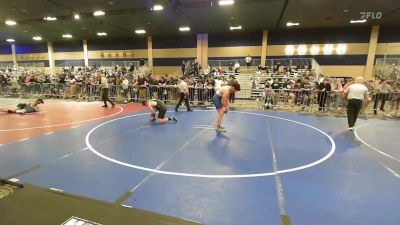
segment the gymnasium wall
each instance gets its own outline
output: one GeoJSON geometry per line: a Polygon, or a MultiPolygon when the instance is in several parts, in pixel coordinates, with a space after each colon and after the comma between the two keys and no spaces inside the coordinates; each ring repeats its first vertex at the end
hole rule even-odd
{"type": "Polygon", "coordinates": [[[301,30],[291,29],[280,31],[270,31],[268,35],[267,59],[286,58],[314,58],[319,63],[321,71],[325,74],[331,76],[363,76],[368,54],[369,41],[371,30],[370,28],[336,28],[334,29],[313,29],[301,30]],[[336,53],[335,49],[339,44],[345,44],[347,47],[346,53],[342,54],[336,53]],[[329,55],[324,54],[323,49],[326,44],[332,44],[335,50],[329,55]],[[297,50],[299,45],[306,45],[307,51],[304,55],[300,55],[297,50]],[[286,49],[289,44],[293,46],[295,50],[291,56],[287,55],[286,49]],[[311,54],[310,49],[313,46],[318,46],[320,50],[317,54],[311,54]]]}
{"type": "Polygon", "coordinates": [[[376,58],[384,58],[386,54],[387,59],[388,58],[400,58],[400,27],[381,27],[378,38],[378,41],[376,53],[376,58]]]}
{"type": "Polygon", "coordinates": [[[0,64],[1,62],[0,68],[2,64],[3,65],[12,64],[13,62],[12,54],[11,45],[0,45],[0,64]]]}
{"type": "MultiPolygon", "coordinates": [[[[276,31],[269,31],[266,51],[267,59],[288,58],[315,58],[320,65],[323,73],[332,76],[359,76],[364,74],[368,51],[371,27],[361,28],[310,29],[291,29],[276,31]],[[331,44],[335,47],[339,44],[347,44],[347,51],[343,54],[338,54],[334,51],[331,55],[325,55],[322,50],[325,44],[331,44]],[[298,45],[306,45],[307,51],[303,56],[297,52],[298,45]],[[314,45],[319,46],[320,50],[318,54],[312,55],[309,49],[314,45]],[[296,50],[289,56],[285,50],[291,44],[296,50]]],[[[197,35],[188,33],[173,37],[152,37],[152,43],[153,71],[155,75],[173,74],[180,75],[180,67],[183,60],[192,60],[198,57],[198,44],[197,35]]],[[[260,59],[262,50],[262,32],[248,32],[240,31],[227,34],[208,34],[208,60],[226,60],[240,58],[250,55],[255,59],[260,59]]],[[[127,61],[143,59],[147,60],[149,54],[148,45],[148,40],[146,36],[139,36],[126,39],[112,39],[104,38],[87,41],[89,62],[102,61],[127,61]]],[[[79,40],[73,40],[60,43],[53,43],[55,66],[62,66],[69,62],[84,64],[83,42],[79,40]]],[[[386,57],[400,57],[400,28],[380,28],[378,43],[376,51],[376,58],[383,57],[386,53],[386,57]]],[[[46,42],[31,44],[16,44],[16,56],[18,62],[39,62],[49,67],[47,44],[46,42]]],[[[0,62],[12,62],[11,45],[0,45],[0,62]]]]}
{"type": "Polygon", "coordinates": [[[146,37],[138,37],[140,38],[118,39],[107,39],[107,38],[87,41],[88,48],[88,52],[89,64],[93,62],[102,60],[115,61],[138,61],[141,59],[147,59],[147,41],[146,37]]]}
{"type": "Polygon", "coordinates": [[[244,59],[248,54],[254,59],[261,59],[262,36],[262,32],[233,32],[228,35],[226,34],[209,34],[208,39],[208,60],[219,60],[240,59],[244,59]]]}
{"type": "Polygon", "coordinates": [[[55,67],[59,67],[67,65],[67,63],[72,62],[79,64],[83,66],[84,66],[84,64],[83,41],[79,40],[75,41],[71,41],[58,43],[57,42],[53,43],[53,57],[55,61],[55,67]]]}
{"type": "Polygon", "coordinates": [[[175,37],[153,37],[152,42],[153,66],[153,73],[158,76],[166,74],[172,74],[176,75],[181,74],[181,69],[182,61],[190,60],[194,60],[196,58],[197,50],[197,36],[192,34],[185,34],[175,37]]]}
{"type": "Polygon", "coordinates": [[[45,67],[49,67],[48,52],[47,43],[38,43],[34,44],[15,44],[16,57],[18,64],[28,63],[44,65],[45,67]]]}

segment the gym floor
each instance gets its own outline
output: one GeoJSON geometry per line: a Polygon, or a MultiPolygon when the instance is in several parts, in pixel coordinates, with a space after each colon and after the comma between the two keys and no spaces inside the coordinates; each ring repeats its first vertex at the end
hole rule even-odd
{"type": "MultiPolygon", "coordinates": [[[[151,124],[148,110],[137,104],[120,105],[114,108],[101,108],[100,102],[68,102],[60,100],[46,100],[39,113],[23,115],[0,114],[0,177],[76,195],[198,222],[209,225],[276,225],[287,219],[298,225],[377,225],[399,225],[400,214],[395,206],[400,202],[400,142],[399,138],[400,122],[396,120],[360,119],[354,132],[347,130],[347,118],[328,116],[311,116],[307,114],[254,111],[232,111],[226,114],[223,122],[228,132],[216,133],[214,129],[216,114],[213,110],[196,110],[192,112],[175,112],[171,109],[167,114],[177,118],[179,122],[161,125],[151,124]]],[[[0,99],[0,107],[14,107],[22,100],[0,99]]]]}

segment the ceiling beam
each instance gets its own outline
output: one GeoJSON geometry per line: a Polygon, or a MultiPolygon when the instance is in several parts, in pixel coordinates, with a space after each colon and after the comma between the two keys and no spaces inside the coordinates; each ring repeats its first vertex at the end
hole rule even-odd
{"type": "Polygon", "coordinates": [[[383,18],[388,16],[398,11],[400,11],[400,6],[396,8],[395,8],[388,12],[383,15],[381,19],[383,19],[383,18]]]}
{"type": "Polygon", "coordinates": [[[283,6],[279,17],[277,23],[275,27],[277,29],[279,29],[279,27],[281,23],[283,17],[285,13],[287,6],[289,2],[289,0],[285,0],[285,2],[283,6]]]}
{"type": "Polygon", "coordinates": [[[182,21],[182,20],[186,22],[185,26],[186,25],[190,26],[194,29],[196,29],[197,25],[187,16],[186,15],[179,7],[181,3],[175,0],[166,0],[168,6],[175,15],[176,16],[182,21]]]}

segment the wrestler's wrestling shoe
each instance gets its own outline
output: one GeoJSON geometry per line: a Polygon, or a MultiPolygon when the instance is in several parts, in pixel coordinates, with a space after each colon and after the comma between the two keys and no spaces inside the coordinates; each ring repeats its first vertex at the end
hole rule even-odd
{"type": "Polygon", "coordinates": [[[221,132],[226,132],[225,128],[224,128],[221,126],[217,126],[216,129],[216,131],[221,132]]]}

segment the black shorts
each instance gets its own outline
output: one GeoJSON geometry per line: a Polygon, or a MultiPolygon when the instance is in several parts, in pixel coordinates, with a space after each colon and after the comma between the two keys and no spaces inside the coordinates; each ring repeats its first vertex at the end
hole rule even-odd
{"type": "Polygon", "coordinates": [[[165,115],[167,111],[167,109],[165,108],[161,108],[163,109],[159,109],[158,118],[160,119],[164,119],[165,115]]]}

